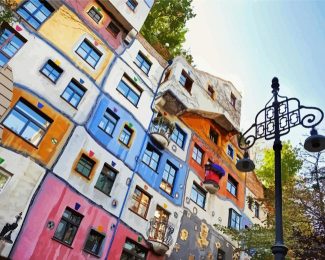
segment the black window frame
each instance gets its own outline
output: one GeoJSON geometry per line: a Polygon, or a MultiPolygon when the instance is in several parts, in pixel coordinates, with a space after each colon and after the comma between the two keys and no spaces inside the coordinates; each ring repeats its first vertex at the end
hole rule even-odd
{"type": "Polygon", "coordinates": [[[87,13],[90,18],[92,18],[92,20],[98,24],[101,20],[103,17],[103,15],[99,12],[95,6],[92,6],[87,13]],[[96,16],[100,17],[99,18],[99,20],[96,19],[98,18],[95,19],[96,16]]]}
{"type": "Polygon", "coordinates": [[[152,63],[143,53],[139,51],[137,55],[135,60],[135,64],[147,75],[148,75],[152,65],[152,63]],[[145,65],[146,65],[149,67],[148,70],[145,65]],[[146,72],[146,68],[147,70],[146,72]]]}
{"type": "Polygon", "coordinates": [[[77,172],[82,176],[88,179],[91,179],[89,178],[92,172],[93,171],[96,164],[96,162],[84,153],[82,153],[76,165],[75,170],[77,172]],[[83,167],[83,169],[88,168],[85,166],[90,166],[89,173],[87,176],[82,172],[78,170],[78,167],[82,159],[83,159],[83,162],[81,166],[83,167]]]}
{"type": "Polygon", "coordinates": [[[217,131],[216,131],[211,127],[210,126],[209,134],[209,138],[214,144],[218,145],[219,135],[217,131]]]}
{"type": "Polygon", "coordinates": [[[137,185],[135,188],[131,198],[131,206],[129,209],[134,213],[144,219],[146,219],[149,209],[152,197],[152,196],[137,185]],[[139,212],[140,207],[141,205],[145,207],[145,210],[144,215],[141,215],[139,212]],[[142,199],[143,196],[145,196],[148,198],[148,202],[147,205],[143,204],[142,199]],[[137,196],[133,195],[136,194],[136,190],[140,192],[141,194],[141,195],[138,201],[137,196]],[[135,209],[133,208],[134,204],[133,201],[139,202],[138,203],[138,207],[135,209]]]}
{"type": "Polygon", "coordinates": [[[59,223],[53,236],[53,239],[61,243],[70,247],[72,245],[77,233],[81,223],[84,216],[78,212],[69,207],[66,207],[63,213],[59,223]],[[61,239],[57,236],[57,232],[60,224],[63,220],[64,221],[69,224],[77,228],[72,238],[71,243],[68,243],[64,241],[65,234],[67,233],[67,223],[65,226],[65,230],[63,235],[61,239]],[[80,218],[80,219],[79,223],[74,222],[70,219],[64,216],[64,214],[67,210],[68,211],[76,217],[80,218]]]}
{"type": "Polygon", "coordinates": [[[118,174],[118,171],[109,165],[110,164],[105,163],[102,169],[94,187],[95,188],[105,194],[110,197],[110,194],[112,190],[116,179],[118,174]],[[105,176],[103,177],[102,177],[105,181],[110,183],[109,186],[109,191],[106,191],[103,189],[104,188],[99,186],[99,183],[101,176],[105,176]],[[114,177],[112,177],[111,173],[113,173],[114,177]]]}
{"type": "Polygon", "coordinates": [[[226,188],[229,193],[236,197],[237,197],[238,193],[238,185],[239,185],[238,181],[235,180],[235,178],[233,178],[229,173],[228,176],[226,188]]]}
{"type": "Polygon", "coordinates": [[[132,81],[129,77],[123,76],[118,85],[116,89],[119,93],[127,99],[130,103],[136,107],[137,107],[141,97],[142,93],[142,89],[141,89],[134,83],[132,81]],[[137,95],[137,99],[136,103],[132,103],[134,102],[129,98],[130,93],[133,93],[136,97],[137,95]],[[126,94],[123,93],[120,86],[122,83],[127,89],[126,94]],[[123,78],[129,79],[128,80],[132,86],[131,88],[125,79],[124,81],[123,78]],[[133,89],[135,89],[139,92],[139,94],[133,89]]]}
{"type": "Polygon", "coordinates": [[[230,228],[237,229],[235,230],[240,230],[241,218],[242,217],[238,212],[231,208],[229,208],[228,226],[230,228]],[[235,222],[235,226],[233,226],[233,216],[234,214],[236,218],[234,224],[235,222]],[[238,218],[238,223],[237,220],[237,216],[238,218]]]}
{"type": "Polygon", "coordinates": [[[192,159],[197,163],[200,165],[202,165],[204,155],[204,151],[199,145],[195,143],[193,147],[192,155],[192,159]],[[199,156],[198,155],[200,152],[201,154],[200,158],[201,156],[200,162],[197,160],[199,156]],[[194,151],[197,150],[197,152],[194,151]]]}
{"type": "Polygon", "coordinates": [[[181,127],[180,127],[176,124],[175,123],[175,127],[171,135],[171,137],[170,137],[173,142],[182,149],[183,149],[186,141],[187,136],[186,132],[181,129],[181,127]],[[179,137],[180,135],[183,136],[182,142],[181,146],[178,142],[180,139],[179,137]]]}
{"type": "Polygon", "coordinates": [[[161,154],[152,144],[148,143],[142,157],[142,162],[146,165],[151,169],[156,172],[157,172],[158,169],[161,156],[161,154]],[[156,163],[156,167],[155,169],[150,165],[152,160],[156,163]],[[144,157],[147,156],[149,158],[149,162],[148,163],[144,161],[144,157]],[[154,153],[157,154],[158,158],[158,160],[153,159],[154,153]],[[147,151],[151,152],[151,155],[148,155],[147,151]]]}
{"type": "Polygon", "coordinates": [[[115,129],[117,125],[120,118],[120,117],[109,108],[106,108],[106,109],[102,117],[100,122],[99,123],[98,127],[107,134],[112,137],[115,129]],[[107,130],[107,128],[108,126],[110,122],[113,126],[113,128],[110,134],[107,130]],[[102,121],[104,117],[107,121],[105,125],[105,127],[100,126],[102,122],[102,121]],[[116,120],[116,122],[112,121],[110,117],[111,117],[116,120]]]}
{"type": "MultiPolygon", "coordinates": [[[[87,238],[84,245],[83,250],[84,251],[95,256],[99,256],[101,255],[101,251],[105,240],[106,235],[103,234],[94,229],[90,229],[89,234],[88,232],[87,238]],[[92,233],[97,236],[100,237],[100,243],[98,248],[95,253],[90,249],[87,248],[87,244],[91,242],[88,242],[92,233]]],[[[94,245],[89,245],[92,246],[94,245]]]]}
{"type": "Polygon", "coordinates": [[[162,176],[162,179],[160,185],[160,189],[161,189],[165,192],[170,195],[173,193],[174,185],[176,178],[176,176],[178,172],[178,168],[172,163],[168,160],[166,162],[162,176]],[[165,184],[168,187],[169,184],[170,192],[169,192],[165,189],[167,188],[161,187],[165,184]],[[164,178],[164,173],[167,172],[167,178],[164,178]],[[169,170],[166,170],[166,166],[168,166],[170,167],[169,170]],[[172,182],[169,182],[170,176],[172,179],[173,177],[172,182]],[[171,173],[171,170],[174,170],[174,174],[171,173]]]}
{"type": "Polygon", "coordinates": [[[230,144],[228,144],[227,147],[227,154],[231,159],[235,159],[234,158],[235,151],[232,145],[230,144]]]}
{"type": "Polygon", "coordinates": [[[180,76],[179,81],[180,85],[181,84],[190,94],[191,92],[194,81],[188,74],[184,69],[183,69],[180,76]]]}
{"type": "Polygon", "coordinates": [[[192,201],[201,208],[204,209],[205,209],[206,199],[207,192],[202,188],[195,182],[194,181],[191,189],[191,195],[190,197],[191,201],[192,201]],[[203,205],[200,205],[198,202],[198,198],[199,196],[197,195],[201,195],[203,198],[203,205]],[[192,195],[193,193],[193,189],[197,194],[196,199],[193,199],[192,195]]]}
{"type": "Polygon", "coordinates": [[[145,260],[147,259],[148,252],[148,249],[147,249],[141,245],[137,243],[133,240],[129,238],[126,238],[126,240],[123,246],[122,252],[121,255],[121,260],[123,256],[125,253],[128,258],[125,259],[145,260]],[[126,243],[132,244],[135,246],[130,250],[126,248],[125,249],[125,244],[128,244],[126,243]],[[141,257],[137,254],[134,252],[139,252],[139,250],[142,250],[143,254],[144,252],[144,257],[141,257]],[[135,258],[130,258],[130,257],[134,257],[135,258]],[[132,249],[134,248],[135,250],[132,249]]]}
{"type": "Polygon", "coordinates": [[[63,69],[50,59],[43,65],[43,66],[40,71],[44,76],[52,82],[54,83],[58,83],[57,82],[61,76],[63,72],[63,69]],[[58,73],[58,77],[54,80],[52,80],[50,76],[54,70],[58,73]],[[46,68],[49,72],[49,69],[47,67],[48,64],[50,66],[52,70],[50,71],[49,75],[46,75],[44,71],[46,68]]]}
{"type": "Polygon", "coordinates": [[[70,105],[74,108],[77,109],[81,101],[85,95],[87,91],[87,89],[75,79],[73,78],[72,78],[69,83],[66,87],[62,93],[60,97],[64,100],[70,105]],[[71,101],[75,95],[79,96],[80,98],[77,104],[75,105],[71,103],[71,101]],[[73,94],[70,95],[68,99],[67,100],[64,96],[68,91],[68,89],[72,90],[73,94]],[[75,89],[73,85],[74,85],[78,88],[80,92],[84,92],[81,94],[77,92],[79,91],[75,89]]]}

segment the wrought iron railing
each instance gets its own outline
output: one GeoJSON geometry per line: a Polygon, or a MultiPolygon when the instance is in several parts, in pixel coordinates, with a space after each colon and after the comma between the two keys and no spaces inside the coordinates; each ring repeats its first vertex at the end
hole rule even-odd
{"type": "Polygon", "coordinates": [[[158,116],[153,119],[150,128],[150,133],[156,133],[161,135],[165,137],[169,142],[169,139],[174,130],[175,126],[174,124],[169,121],[169,120],[162,116],[158,116]]]}
{"type": "Polygon", "coordinates": [[[152,218],[149,222],[148,237],[149,242],[150,240],[162,243],[169,247],[172,243],[172,235],[174,231],[174,227],[170,222],[162,221],[156,218],[152,218]]]}

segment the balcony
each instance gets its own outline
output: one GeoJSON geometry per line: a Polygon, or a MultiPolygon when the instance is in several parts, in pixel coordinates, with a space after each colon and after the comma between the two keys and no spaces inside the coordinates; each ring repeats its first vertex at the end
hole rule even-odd
{"type": "Polygon", "coordinates": [[[152,218],[149,223],[148,236],[148,241],[152,246],[153,251],[158,255],[163,255],[168,251],[169,247],[172,243],[172,235],[174,231],[174,227],[171,223],[164,221],[159,220],[161,219],[156,218],[152,218]]]}
{"type": "Polygon", "coordinates": [[[205,178],[203,183],[204,187],[209,193],[214,194],[218,191],[220,187],[219,184],[220,179],[225,175],[225,171],[224,170],[220,165],[211,163],[213,164],[206,164],[205,167],[205,178]]]}
{"type": "Polygon", "coordinates": [[[175,127],[173,123],[172,124],[169,120],[162,116],[157,116],[159,117],[154,118],[151,124],[149,132],[151,137],[161,146],[165,148],[166,147],[168,146],[170,139],[170,137],[175,127]]]}

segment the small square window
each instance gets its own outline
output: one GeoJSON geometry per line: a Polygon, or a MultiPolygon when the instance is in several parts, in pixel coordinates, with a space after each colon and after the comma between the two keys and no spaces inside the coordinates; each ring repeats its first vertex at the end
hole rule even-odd
{"type": "Polygon", "coordinates": [[[185,71],[186,70],[182,70],[182,71],[179,81],[182,86],[190,93],[191,93],[192,85],[193,85],[193,81],[190,77],[185,71]]]}
{"type": "Polygon", "coordinates": [[[138,4],[135,0],[127,0],[126,4],[128,5],[130,9],[134,11],[136,8],[138,4]]]}
{"type": "Polygon", "coordinates": [[[238,183],[231,175],[228,175],[227,188],[227,189],[230,193],[236,197],[237,197],[238,183]]]}
{"type": "Polygon", "coordinates": [[[193,183],[192,189],[191,192],[191,200],[197,204],[199,206],[204,209],[205,205],[206,197],[206,192],[199,187],[196,183],[193,183]]]}
{"type": "Polygon", "coordinates": [[[240,224],[241,216],[233,209],[229,209],[229,216],[228,223],[228,227],[238,230],[240,229],[240,224]]]}
{"type": "Polygon", "coordinates": [[[109,166],[108,164],[104,164],[104,165],[101,172],[99,177],[98,178],[96,183],[95,188],[101,191],[107,195],[109,196],[115,181],[117,175],[117,171],[109,166]]]}
{"type": "Polygon", "coordinates": [[[65,210],[61,219],[57,226],[57,228],[54,235],[54,238],[59,241],[70,246],[71,246],[78,229],[83,218],[83,216],[79,213],[67,207],[65,210]]]}
{"type": "Polygon", "coordinates": [[[202,149],[196,144],[195,143],[193,150],[192,157],[197,163],[201,165],[202,163],[203,155],[204,153],[202,149]]]}
{"type": "Polygon", "coordinates": [[[151,63],[141,52],[139,52],[136,58],[135,62],[138,67],[145,73],[148,74],[152,64],[151,63]]]}
{"type": "Polygon", "coordinates": [[[216,144],[218,144],[218,137],[219,137],[217,132],[213,129],[210,127],[209,137],[212,142],[216,144]]]}
{"type": "Polygon", "coordinates": [[[120,135],[119,139],[124,145],[129,146],[130,142],[131,139],[134,131],[127,125],[125,125],[120,135]]]}
{"type": "Polygon", "coordinates": [[[102,234],[92,229],[91,229],[89,234],[87,238],[87,240],[85,244],[84,251],[88,252],[97,256],[99,256],[100,250],[104,240],[105,239],[105,235],[102,234]]]}
{"type": "Polygon", "coordinates": [[[229,144],[227,147],[227,152],[228,156],[232,157],[230,158],[233,159],[234,157],[234,151],[233,147],[229,144]]]}
{"type": "Polygon", "coordinates": [[[99,61],[102,55],[102,53],[90,43],[90,41],[86,39],[84,39],[84,40],[79,46],[75,52],[86,62],[93,68],[95,68],[99,61]]]}
{"type": "Polygon", "coordinates": [[[74,79],[72,79],[62,94],[61,97],[71,105],[75,108],[77,108],[77,107],[80,102],[86,91],[86,88],[85,88],[79,83],[74,79]]]}
{"type": "Polygon", "coordinates": [[[144,218],[146,218],[148,210],[150,204],[151,196],[145,192],[137,186],[132,197],[131,205],[130,210],[131,210],[140,216],[144,218]]]}
{"type": "Polygon", "coordinates": [[[90,175],[93,168],[95,164],[95,162],[90,158],[84,154],[83,153],[79,160],[75,170],[83,176],[87,178],[89,178],[90,175]]]}
{"type": "Polygon", "coordinates": [[[41,70],[41,73],[53,82],[56,83],[59,78],[61,75],[63,71],[59,66],[55,64],[52,60],[48,60],[46,64],[45,64],[41,70]]]}
{"type": "Polygon", "coordinates": [[[120,32],[120,30],[118,26],[112,21],[108,24],[107,29],[115,38],[116,38],[120,32]]]}
{"type": "Polygon", "coordinates": [[[215,96],[215,92],[212,86],[209,85],[208,88],[208,93],[210,97],[214,100],[215,96]]]}
{"type": "Polygon", "coordinates": [[[98,10],[98,9],[93,6],[88,12],[88,15],[98,24],[100,20],[101,20],[103,16],[102,15],[98,10]]]}
{"type": "Polygon", "coordinates": [[[137,106],[138,103],[142,92],[136,85],[132,83],[128,77],[124,76],[119,83],[117,87],[117,90],[128,100],[135,106],[137,106]]]}
{"type": "Polygon", "coordinates": [[[9,181],[12,176],[13,175],[9,173],[1,168],[0,169],[0,193],[4,190],[9,181]]]}
{"type": "Polygon", "coordinates": [[[181,149],[182,147],[183,149],[184,145],[186,138],[186,133],[177,125],[176,125],[171,136],[171,140],[177,144],[181,149]]]}
{"type": "Polygon", "coordinates": [[[107,108],[98,126],[100,128],[108,134],[112,136],[113,133],[119,119],[119,118],[113,111],[108,108],[107,108]]]}
{"type": "Polygon", "coordinates": [[[231,105],[235,108],[236,104],[236,98],[231,92],[231,96],[230,101],[231,105]]]}
{"type": "Polygon", "coordinates": [[[171,194],[173,189],[174,182],[178,169],[172,164],[168,161],[167,161],[165,165],[165,166],[162,179],[160,186],[160,188],[166,192],[166,193],[171,194]]]}
{"type": "Polygon", "coordinates": [[[153,170],[155,171],[157,170],[160,158],[160,154],[151,144],[147,144],[147,146],[143,156],[142,161],[147,165],[153,170]]]}

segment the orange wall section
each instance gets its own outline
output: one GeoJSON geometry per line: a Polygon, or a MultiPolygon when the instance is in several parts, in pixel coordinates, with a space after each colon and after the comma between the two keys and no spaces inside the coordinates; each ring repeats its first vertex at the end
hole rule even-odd
{"type": "Polygon", "coordinates": [[[72,128],[72,123],[66,118],[52,109],[47,103],[40,99],[32,95],[27,92],[15,87],[13,91],[13,96],[10,108],[14,107],[14,106],[21,96],[23,98],[31,104],[37,107],[38,102],[40,102],[44,105],[41,111],[53,120],[46,133],[37,148],[27,142],[22,138],[16,134],[6,128],[4,128],[2,143],[4,146],[9,147],[19,152],[25,153],[34,158],[42,164],[46,166],[50,167],[54,161],[58,153],[62,148],[72,128]],[[55,145],[52,141],[52,138],[56,138],[57,142],[55,145]]]}

